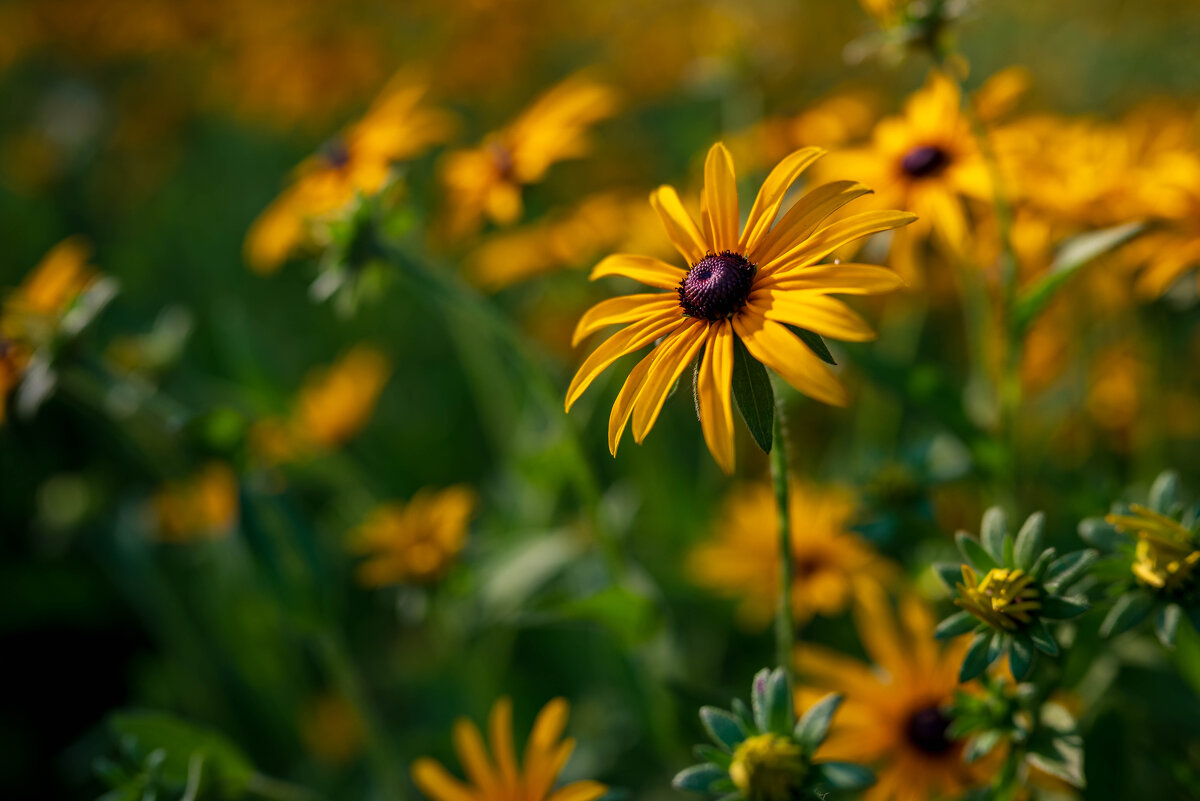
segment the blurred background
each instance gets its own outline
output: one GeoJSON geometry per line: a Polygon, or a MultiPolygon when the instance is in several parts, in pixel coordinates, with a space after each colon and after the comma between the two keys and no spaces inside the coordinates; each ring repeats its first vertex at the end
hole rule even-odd
{"type": "MultiPolygon", "coordinates": [[[[661,182],[695,196],[707,146],[724,138],[747,175],[760,175],[795,146],[861,143],[927,79],[927,57],[881,58],[878,23],[848,0],[704,2],[204,0],[3,0],[0,20],[0,285],[12,292],[59,242],[86,243],[88,265],[116,291],[83,332],[56,351],[57,372],[46,397],[11,401],[0,439],[0,794],[7,798],[96,799],[108,789],[96,760],[126,761],[114,710],[157,709],[228,736],[260,773],[336,798],[416,797],[406,767],[420,753],[451,759],[450,724],[458,714],[482,720],[496,696],[513,696],[519,733],[552,695],[569,697],[579,746],[567,774],[600,779],[632,797],[664,797],[699,733],[694,708],[742,692],[754,670],[772,660],[770,635],[688,570],[688,553],[715,532],[729,482],[708,456],[686,396],[672,401],[643,447],[628,443],[614,460],[604,447],[607,409],[621,384],[610,375],[566,418],[560,400],[581,355],[569,338],[581,311],[613,290],[586,282],[587,269],[609,251],[672,254],[644,199],[661,182]],[[491,311],[464,306],[459,320],[399,271],[347,257],[352,277],[301,251],[267,270],[253,268],[247,233],[305,162],[367,111],[397,73],[428,88],[425,102],[453,116],[444,134],[389,187],[388,225],[491,311]],[[587,154],[555,165],[524,189],[516,217],[454,221],[462,198],[444,178],[453,151],[476,146],[559,82],[579,74],[612,90],[612,109],[595,120],[587,154]],[[364,579],[354,542],[382,504],[406,502],[421,488],[471,487],[470,532],[429,578],[364,579]],[[271,438],[296,417],[335,428],[307,453],[271,438]],[[495,313],[527,348],[514,359],[490,331],[495,313]]],[[[1200,489],[1197,305],[1194,286],[1135,303],[1098,278],[1082,304],[1059,315],[1091,326],[1088,340],[1050,336],[1044,361],[1031,364],[1018,477],[1003,499],[1022,515],[1045,508],[1056,539],[1168,465],[1200,489]]],[[[856,400],[836,410],[791,395],[793,464],[806,481],[852,487],[856,511],[848,525],[920,588],[957,527],[973,530],[997,483],[978,447],[952,421],[966,408],[960,307],[932,302],[926,332],[907,345],[880,339],[885,365],[864,345],[835,350],[856,400]]],[[[1118,126],[1152,102],[1192,110],[1200,98],[1200,4],[1186,0],[980,0],[954,23],[970,89],[1012,65],[1029,76],[1015,113],[1118,126]]],[[[1134,643],[1089,731],[1090,798],[1193,797],[1200,770],[1200,640],[1189,630],[1172,667],[1134,643]]],[[[808,624],[803,636],[861,655],[849,618],[842,610],[808,624]]],[[[740,432],[738,483],[764,480],[767,461],[740,432]]],[[[1091,171],[1123,170],[1102,148],[1091,171]]]]}

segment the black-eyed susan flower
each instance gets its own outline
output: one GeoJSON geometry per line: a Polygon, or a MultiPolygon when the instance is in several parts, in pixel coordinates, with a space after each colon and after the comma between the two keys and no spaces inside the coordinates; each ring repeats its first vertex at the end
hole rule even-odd
{"type": "Polygon", "coordinates": [[[425,583],[433,581],[443,575],[465,544],[468,525],[476,504],[476,494],[469,487],[458,485],[439,490],[421,489],[406,503],[388,503],[375,508],[353,537],[352,548],[365,557],[357,569],[357,578],[363,586],[380,587],[409,582],[425,583]]]}
{"type": "Polygon", "coordinates": [[[448,226],[451,236],[462,236],[474,232],[484,217],[500,225],[508,225],[519,219],[523,211],[522,187],[541,181],[554,163],[584,156],[590,148],[587,132],[596,123],[611,116],[617,109],[617,96],[610,87],[577,74],[549,89],[507,126],[489,135],[479,147],[448,154],[443,164],[442,179],[448,194],[448,226]]]}
{"type": "Polygon", "coordinates": [[[957,593],[953,602],[963,610],[943,620],[936,630],[938,638],[948,638],[974,631],[974,637],[961,665],[960,679],[965,682],[981,674],[1002,654],[1007,652],[1012,673],[1020,681],[1032,672],[1037,650],[1049,656],[1058,656],[1059,648],[1047,622],[1075,617],[1090,608],[1084,598],[1060,595],[1081,578],[1096,557],[1096,551],[1076,551],[1057,558],[1056,548],[1043,549],[1044,515],[1036,512],[1026,520],[1015,538],[1009,533],[1003,509],[994,506],[984,514],[980,541],[961,531],[955,538],[966,564],[936,566],[944,582],[957,593]]]}
{"type": "Polygon", "coordinates": [[[227,463],[213,462],[186,479],[170,483],[161,488],[153,498],[152,507],[156,521],[155,537],[161,541],[179,543],[221,538],[229,535],[236,523],[239,511],[238,484],[236,475],[227,463]]]}
{"type": "Polygon", "coordinates": [[[490,757],[478,727],[468,719],[459,719],[455,724],[453,734],[454,745],[468,779],[466,783],[452,776],[440,763],[425,756],[414,761],[411,770],[414,783],[431,801],[594,801],[607,791],[607,786],[595,781],[581,780],[553,789],[558,777],[574,749],[575,740],[561,738],[569,716],[569,704],[559,697],[546,704],[537,716],[521,762],[517,761],[512,732],[512,706],[509,699],[501,698],[493,705],[489,718],[488,731],[492,752],[490,757]]]}
{"type": "Polygon", "coordinates": [[[1172,472],[1163,472],[1152,485],[1147,505],[1135,504],[1117,506],[1104,518],[1091,518],[1080,523],[1080,536],[1089,543],[1112,554],[1096,571],[1109,581],[1115,600],[1100,629],[1105,636],[1114,636],[1136,626],[1153,615],[1155,633],[1165,646],[1172,648],[1180,619],[1185,614],[1200,631],[1200,536],[1196,532],[1195,509],[1185,510],[1179,499],[1178,476],[1172,472]]]}
{"type": "Polygon", "coordinates": [[[583,315],[575,331],[575,342],[612,325],[626,326],[601,344],[581,365],[566,393],[567,411],[603,371],[618,359],[661,340],[631,371],[612,408],[607,436],[613,456],[631,418],[634,440],[640,443],[652,428],[672,387],[690,363],[699,358],[695,387],[704,439],[717,462],[727,472],[734,470],[732,376],[739,347],[800,391],[826,403],[845,405],[847,393],[834,375],[791,327],[847,341],[867,341],[875,335],[860,316],[830,294],[874,294],[892,291],[904,284],[895,274],[881,266],[819,263],[841,245],[913,222],[913,214],[893,211],[863,212],[826,225],[828,215],[871,190],[848,180],[825,184],[806,194],[776,223],[786,192],[805,170],[825,152],[819,148],[805,148],[787,157],[768,175],[739,234],[740,211],[733,162],[724,145],[717,143],[708,152],[699,226],[687,211],[673,188],[665,185],[651,194],[651,203],[688,266],[686,270],[644,255],[611,255],[594,268],[590,277],[623,276],[663,291],[630,295],[601,302],[583,315]]]}
{"type": "Polygon", "coordinates": [[[870,785],[873,778],[870,771],[857,764],[816,758],[842,698],[835,694],[826,695],[795,722],[787,678],[782,669],[762,669],[753,681],[751,708],[735,698],[732,712],[712,707],[704,707],[699,711],[702,723],[716,746],[697,746],[694,753],[703,761],[676,774],[673,784],[677,789],[703,793],[729,801],[795,801],[799,799],[822,799],[829,790],[857,790],[870,785]]]}
{"type": "Polygon", "coordinates": [[[350,206],[357,197],[375,195],[386,185],[395,163],[413,158],[446,139],[453,129],[454,121],[447,112],[425,105],[426,85],[406,74],[393,79],[362,118],[325,144],[320,151],[296,167],[293,183],[270,204],[253,223],[245,242],[245,257],[251,268],[260,273],[273,272],[302,245],[312,239],[321,240],[319,229],[350,206]]]}
{"type": "MultiPolygon", "coordinates": [[[[803,625],[814,615],[836,615],[844,610],[865,584],[882,584],[895,575],[895,568],[849,528],[855,513],[855,499],[847,489],[793,482],[789,494],[793,572],[792,600],[794,620],[803,625]]],[[[768,485],[747,485],[736,488],[728,497],[714,529],[714,538],[696,547],[689,556],[687,570],[696,583],[740,600],[739,615],[749,626],[766,625],[776,610],[779,579],[779,550],[776,529],[776,510],[773,492],[768,485]]]]}
{"type": "Polygon", "coordinates": [[[940,645],[934,638],[935,620],[930,609],[914,595],[901,598],[898,620],[883,592],[865,593],[854,611],[859,636],[873,664],[868,664],[823,647],[807,643],[797,649],[797,668],[805,684],[797,693],[802,708],[829,690],[844,696],[842,709],[819,755],[831,759],[845,759],[873,766],[878,781],[863,797],[864,801],[924,801],[928,799],[961,797],[967,791],[987,784],[998,768],[994,759],[969,763],[964,760],[964,743],[950,735],[959,664],[965,651],[965,644],[940,645]]]}

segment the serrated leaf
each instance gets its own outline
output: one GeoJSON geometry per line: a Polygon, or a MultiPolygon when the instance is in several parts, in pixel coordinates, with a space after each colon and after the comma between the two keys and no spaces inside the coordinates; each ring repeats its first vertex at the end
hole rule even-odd
{"type": "Polygon", "coordinates": [[[1154,625],[1155,633],[1162,645],[1170,650],[1175,648],[1175,639],[1182,613],[1181,608],[1176,604],[1166,604],[1160,608],[1154,619],[1154,625]]]}
{"type": "Polygon", "coordinates": [[[998,506],[994,506],[987,509],[983,516],[980,534],[980,541],[987,553],[998,563],[1002,563],[1004,559],[1004,543],[1007,533],[1007,523],[1006,516],[1002,508],[998,506]]]}
{"type": "Polygon", "coordinates": [[[1044,582],[1047,589],[1053,592],[1069,587],[1082,577],[1087,570],[1095,561],[1099,555],[1098,551],[1087,549],[1066,554],[1049,565],[1044,582]]]}
{"type": "Polygon", "coordinates": [[[732,376],[732,393],[740,414],[755,441],[764,452],[771,452],[775,409],[774,393],[765,367],[751,356],[738,338],[734,336],[734,351],[735,355],[732,376]]]}
{"type": "Polygon", "coordinates": [[[1083,267],[1099,256],[1118,247],[1140,232],[1145,225],[1137,222],[1081,234],[1065,241],[1060,247],[1051,268],[1019,295],[1014,308],[1013,324],[1015,336],[1022,338],[1030,325],[1067,281],[1083,267]]]}
{"type": "Polygon", "coordinates": [[[939,562],[932,565],[933,570],[938,577],[949,590],[953,592],[956,588],[957,583],[962,580],[962,567],[961,563],[951,563],[939,562]]]}
{"type": "Polygon", "coordinates": [[[959,682],[966,682],[977,677],[983,673],[991,662],[989,654],[992,637],[990,631],[977,633],[965,656],[959,672],[959,682]]]}
{"type": "Polygon", "coordinates": [[[1118,598],[1109,611],[1099,629],[1100,635],[1105,638],[1115,636],[1128,630],[1139,624],[1149,615],[1153,608],[1155,600],[1149,593],[1140,592],[1126,593],[1118,598]]]}
{"type": "Polygon", "coordinates": [[[1151,487],[1148,499],[1148,505],[1150,509],[1160,514],[1169,515],[1178,503],[1178,475],[1172,471],[1165,471],[1157,477],[1151,487]]]}
{"type": "Polygon", "coordinates": [[[1014,547],[1014,558],[1015,566],[1027,572],[1031,570],[1037,558],[1041,554],[1044,538],[1044,531],[1045,515],[1039,511],[1029,516],[1021,528],[1017,536],[1014,547]]]}
{"type": "Polygon", "coordinates": [[[1027,632],[1035,648],[1052,657],[1058,656],[1059,650],[1057,643],[1045,622],[1037,618],[1029,628],[1027,632]]]}
{"type": "Polygon", "coordinates": [[[864,789],[875,783],[875,776],[871,770],[858,764],[847,762],[825,762],[814,766],[816,781],[838,791],[856,791],[864,789]]]}
{"type": "Polygon", "coordinates": [[[1079,536],[1088,544],[1103,551],[1116,551],[1124,544],[1128,542],[1128,538],[1101,517],[1093,517],[1081,521],[1078,527],[1079,536]]]}
{"type": "Polygon", "coordinates": [[[991,557],[978,541],[965,532],[960,531],[956,535],[956,543],[960,551],[968,563],[978,571],[985,572],[999,567],[999,563],[991,557]]]}
{"type": "Polygon", "coordinates": [[[801,717],[795,726],[794,737],[809,754],[813,753],[824,740],[828,731],[833,715],[842,701],[842,696],[835,693],[831,693],[820,700],[806,711],[801,717]]]}
{"type": "Polygon", "coordinates": [[[1091,607],[1083,598],[1071,598],[1056,596],[1047,596],[1041,600],[1040,616],[1047,619],[1056,620],[1070,619],[1082,614],[1091,607]]]}
{"type": "Polygon", "coordinates": [[[939,623],[935,631],[935,639],[947,639],[962,635],[974,629],[980,622],[968,612],[964,610],[951,615],[939,623]]]}
{"type": "Polygon", "coordinates": [[[672,785],[675,789],[696,792],[709,792],[712,784],[723,777],[727,777],[726,771],[710,764],[702,764],[689,767],[679,772],[672,780],[672,785]]]}
{"type": "Polygon", "coordinates": [[[1010,667],[1014,677],[1019,681],[1025,680],[1031,673],[1036,660],[1036,654],[1031,639],[1020,632],[1012,637],[1008,651],[1010,667]]]}
{"type": "Polygon", "coordinates": [[[705,728],[711,738],[715,743],[729,751],[734,750],[747,736],[746,729],[740,720],[732,714],[723,710],[713,707],[705,706],[700,709],[700,717],[705,728]]]}
{"type": "Polygon", "coordinates": [[[787,328],[797,335],[820,359],[828,364],[836,366],[836,362],[822,337],[816,333],[798,326],[787,324],[787,328]]]}

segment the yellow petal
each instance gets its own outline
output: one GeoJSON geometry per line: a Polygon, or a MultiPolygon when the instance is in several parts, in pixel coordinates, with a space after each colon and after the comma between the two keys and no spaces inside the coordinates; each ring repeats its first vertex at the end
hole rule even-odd
{"type": "Polygon", "coordinates": [[[512,706],[510,698],[502,697],[493,704],[489,718],[489,736],[501,781],[510,794],[515,793],[518,779],[515,753],[512,736],[512,706]]]}
{"type": "Polygon", "coordinates": [[[593,801],[606,793],[608,789],[606,785],[593,781],[580,781],[564,786],[551,795],[547,801],[593,801]]]}
{"type": "Polygon", "coordinates": [[[795,325],[835,339],[856,342],[873,340],[876,336],[874,332],[861,317],[842,302],[816,291],[800,291],[792,292],[772,290],[757,291],[751,296],[748,307],[770,320],[795,325]]]}
{"type": "Polygon", "coordinates": [[[731,385],[734,354],[734,343],[731,323],[727,320],[710,326],[703,358],[701,363],[697,386],[700,419],[703,435],[712,455],[725,473],[733,474],[735,461],[731,385]]]}
{"type": "Polygon", "coordinates": [[[686,275],[685,271],[653,257],[628,254],[615,254],[607,257],[594,267],[589,277],[590,281],[607,276],[624,276],[650,286],[665,289],[676,289],[686,275]]]}
{"type": "Polygon", "coordinates": [[[724,145],[719,142],[711,147],[706,158],[704,195],[712,232],[710,239],[715,252],[738,250],[739,207],[735,173],[732,157],[724,145]]]}
{"type": "Polygon", "coordinates": [[[651,293],[642,293],[614,298],[600,302],[585,312],[581,317],[572,336],[572,346],[576,345],[586,337],[598,330],[611,325],[629,323],[648,316],[654,313],[664,311],[678,304],[678,296],[673,294],[651,293]]]}
{"type": "Polygon", "coordinates": [[[849,243],[873,234],[907,225],[918,218],[907,211],[866,211],[835,222],[818,230],[802,243],[760,267],[760,277],[816,263],[838,248],[849,243]]]}
{"type": "Polygon", "coordinates": [[[750,211],[744,231],[739,242],[739,248],[742,253],[752,252],[757,244],[770,229],[787,192],[791,186],[810,165],[826,153],[825,149],[815,147],[807,147],[794,152],[778,163],[765,180],[750,211]]]}
{"type": "Polygon", "coordinates": [[[789,291],[798,290],[817,290],[831,294],[868,295],[886,293],[907,285],[904,280],[892,270],[879,266],[854,263],[837,263],[810,266],[773,275],[755,283],[755,291],[766,289],[789,291]]]}
{"type": "Polygon", "coordinates": [[[779,323],[768,320],[758,314],[744,311],[733,318],[734,329],[752,356],[774,371],[797,390],[825,403],[841,406],[847,403],[846,391],[825,364],[800,340],[779,323]]]}
{"type": "Polygon", "coordinates": [[[709,249],[709,245],[694,221],[683,206],[674,188],[664,185],[650,194],[650,203],[659,216],[668,236],[690,266],[703,259],[709,249]]]}
{"type": "Polygon", "coordinates": [[[610,414],[608,433],[609,452],[615,457],[618,449],[619,443],[649,370],[657,355],[657,348],[649,353],[633,368],[616,399],[610,414]]]}
{"type": "Polygon", "coordinates": [[[658,355],[651,367],[645,382],[634,404],[633,419],[633,435],[636,442],[640,444],[653,426],[672,387],[683,371],[696,355],[703,343],[707,323],[691,319],[686,326],[658,348],[658,355]]]}
{"type": "Polygon", "coordinates": [[[819,186],[800,198],[776,225],[759,240],[750,250],[751,260],[761,265],[766,264],[812,234],[820,223],[835,211],[855,199],[872,192],[867,186],[851,181],[836,181],[819,186]]]}
{"type": "Polygon", "coordinates": [[[488,757],[482,736],[473,722],[461,718],[454,725],[452,735],[453,742],[460,761],[469,779],[486,795],[493,795],[498,785],[498,777],[488,757]]]}
{"type": "Polygon", "coordinates": [[[667,334],[684,324],[686,319],[677,310],[671,310],[630,325],[603,342],[581,365],[568,388],[565,405],[567,411],[598,375],[619,358],[649,344],[659,337],[667,334]]]}
{"type": "Polygon", "coordinates": [[[544,752],[539,752],[536,759],[526,763],[526,798],[530,801],[540,801],[546,797],[569,758],[575,747],[575,739],[568,738],[555,748],[544,752]]]}
{"type": "Polygon", "coordinates": [[[550,749],[561,736],[566,726],[569,714],[569,704],[563,697],[553,699],[544,706],[537,717],[530,735],[528,747],[534,747],[540,749],[550,749]]]}
{"type": "Polygon", "coordinates": [[[434,801],[476,801],[471,789],[448,773],[442,765],[429,758],[423,757],[414,761],[411,770],[413,782],[421,792],[434,801]]]}

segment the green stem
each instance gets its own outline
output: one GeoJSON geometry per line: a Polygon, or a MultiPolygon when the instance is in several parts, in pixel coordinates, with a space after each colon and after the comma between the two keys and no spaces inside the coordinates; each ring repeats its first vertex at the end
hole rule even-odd
{"type": "Polygon", "coordinates": [[[789,693],[796,685],[794,671],[795,626],[792,609],[793,562],[789,502],[788,460],[782,407],[777,405],[774,418],[773,446],[770,459],[778,521],[778,536],[780,561],[778,607],[776,623],[777,661],[788,677],[789,693]]]}

